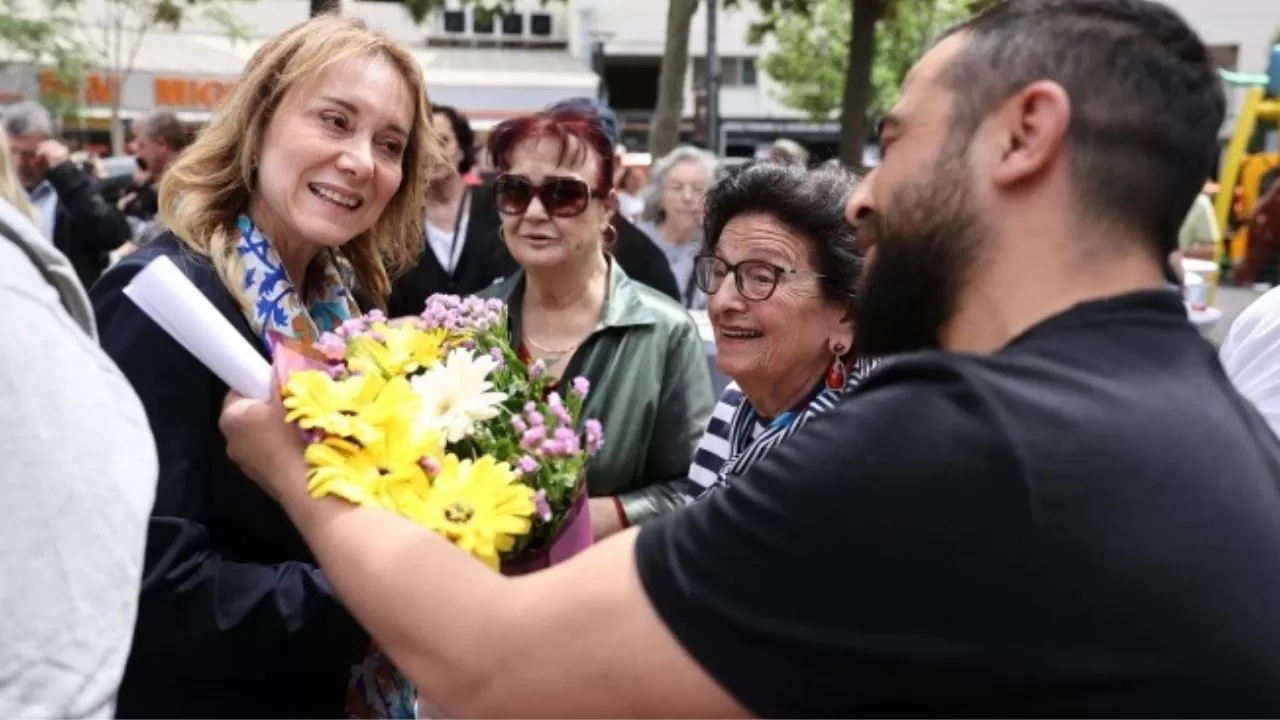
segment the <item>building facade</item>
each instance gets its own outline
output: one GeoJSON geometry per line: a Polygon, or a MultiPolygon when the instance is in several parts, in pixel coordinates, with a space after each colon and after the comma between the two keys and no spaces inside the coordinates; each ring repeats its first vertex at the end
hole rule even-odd
{"type": "MultiPolygon", "coordinates": [[[[596,49],[593,67],[603,77],[611,104],[622,118],[629,147],[643,147],[656,103],[659,70],[666,42],[667,1],[663,0],[572,0],[580,29],[579,47],[596,49]]],[[[778,137],[789,137],[817,149],[819,155],[834,153],[839,127],[838,121],[815,123],[775,101],[776,85],[757,65],[769,46],[747,43],[749,28],[761,17],[753,2],[744,2],[740,8],[719,10],[716,29],[718,54],[721,65],[720,117],[723,136],[720,146],[730,155],[751,155],[778,137]]],[[[698,116],[703,107],[707,62],[706,3],[701,3],[694,17],[689,38],[690,61],[685,83],[683,134],[690,140],[701,140],[698,116]]]]}
{"type": "MultiPolygon", "coordinates": [[[[309,0],[256,0],[232,4],[240,31],[236,39],[191,8],[178,31],[155,28],[140,36],[135,57],[124,74],[124,63],[94,67],[78,90],[61,86],[54,72],[20,57],[0,57],[0,105],[20,99],[40,99],[64,112],[64,131],[101,145],[113,113],[126,121],[154,110],[169,110],[193,125],[206,121],[236,81],[247,60],[267,40],[308,17],[309,0]]],[[[431,102],[455,106],[473,119],[481,132],[503,118],[535,110],[563,98],[597,94],[600,78],[577,57],[576,30],[570,4],[518,0],[514,12],[493,22],[487,34],[469,26],[466,35],[451,31],[457,20],[453,12],[441,13],[416,26],[398,2],[345,1],[343,12],[361,18],[409,47],[422,64],[431,102]]],[[[106,1],[84,0],[77,32],[90,41],[129,43],[132,33],[115,33],[106,1]]],[[[26,11],[38,16],[43,0],[27,0],[26,11]]],[[[96,48],[104,59],[112,54],[96,48]]]]}
{"type": "MultiPolygon", "coordinates": [[[[1272,38],[1280,29],[1280,0],[1162,0],[1168,5],[1181,14],[1201,36],[1210,48],[1220,68],[1243,73],[1262,75],[1267,72],[1272,38]]],[[[1224,135],[1233,128],[1244,93],[1240,90],[1231,90],[1228,116],[1224,135]]]]}

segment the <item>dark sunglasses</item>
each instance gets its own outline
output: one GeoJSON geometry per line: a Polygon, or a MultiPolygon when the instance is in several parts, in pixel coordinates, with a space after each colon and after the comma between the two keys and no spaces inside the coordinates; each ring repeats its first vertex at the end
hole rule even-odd
{"type": "Polygon", "coordinates": [[[564,218],[580,215],[586,210],[590,200],[600,194],[583,181],[575,178],[551,178],[538,186],[523,176],[504,174],[497,179],[494,186],[496,206],[501,213],[509,215],[520,215],[526,212],[533,199],[537,197],[547,213],[552,216],[564,218]]]}

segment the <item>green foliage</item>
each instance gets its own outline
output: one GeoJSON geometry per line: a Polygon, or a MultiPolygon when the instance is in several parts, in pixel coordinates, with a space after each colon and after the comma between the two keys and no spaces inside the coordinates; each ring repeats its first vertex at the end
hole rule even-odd
{"type": "Polygon", "coordinates": [[[757,36],[767,30],[774,35],[776,49],[758,60],[761,69],[780,85],[774,97],[785,106],[806,113],[811,119],[820,120],[826,119],[839,110],[842,100],[849,47],[852,9],[850,0],[816,0],[802,12],[782,16],[784,11],[776,8],[766,11],[765,21],[752,30],[757,36]]]}
{"type": "MultiPolygon", "coordinates": [[[[848,62],[853,6],[852,0],[757,0],[766,14],[764,20],[752,30],[758,35],[772,34],[776,42],[776,48],[761,59],[761,68],[780,85],[775,98],[785,106],[805,113],[813,120],[828,119],[841,108],[848,62]],[[802,8],[800,12],[785,14],[788,8],[802,8]]],[[[907,72],[940,31],[970,14],[970,0],[892,0],[877,28],[876,41],[876,58],[872,73],[873,90],[867,110],[869,116],[879,115],[892,106],[907,72]]]]}
{"type": "MultiPolygon", "coordinates": [[[[0,63],[9,64],[43,65],[53,70],[59,83],[64,86],[78,86],[87,71],[90,60],[85,48],[68,38],[56,18],[77,8],[78,0],[47,0],[49,17],[31,17],[21,0],[0,0],[0,63]]],[[[49,95],[41,94],[37,99],[59,115],[75,111],[76,99],[56,94],[49,95]]],[[[27,90],[32,93],[39,92],[39,82],[27,90]]]]}

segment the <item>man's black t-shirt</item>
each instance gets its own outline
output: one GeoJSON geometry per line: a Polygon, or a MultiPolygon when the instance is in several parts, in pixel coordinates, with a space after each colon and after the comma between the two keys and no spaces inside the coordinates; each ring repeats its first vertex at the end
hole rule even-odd
{"type": "Polygon", "coordinates": [[[1254,409],[1232,389],[1211,347],[1190,327],[1178,297],[1154,291],[1089,303],[1050,318],[991,357],[925,353],[898,359],[871,376],[852,396],[774,450],[737,484],[641,530],[636,559],[645,590],[663,620],[691,655],[746,708],[762,716],[938,715],[1280,716],[1280,444],[1254,409]]]}

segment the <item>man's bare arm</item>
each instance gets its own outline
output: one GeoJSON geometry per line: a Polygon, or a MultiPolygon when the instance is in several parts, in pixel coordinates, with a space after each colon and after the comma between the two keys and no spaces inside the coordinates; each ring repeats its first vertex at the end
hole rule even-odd
{"type": "MultiPolygon", "coordinates": [[[[658,616],[641,587],[634,560],[635,530],[622,533],[561,565],[521,578],[506,578],[496,574],[430,532],[385,511],[353,508],[337,500],[314,501],[303,492],[301,477],[273,482],[276,487],[298,488],[281,499],[349,608],[427,699],[452,715],[493,717],[652,716],[744,717],[749,714],[686,653],[658,616]]],[[[296,465],[280,472],[305,473],[300,457],[296,465]]]]}

